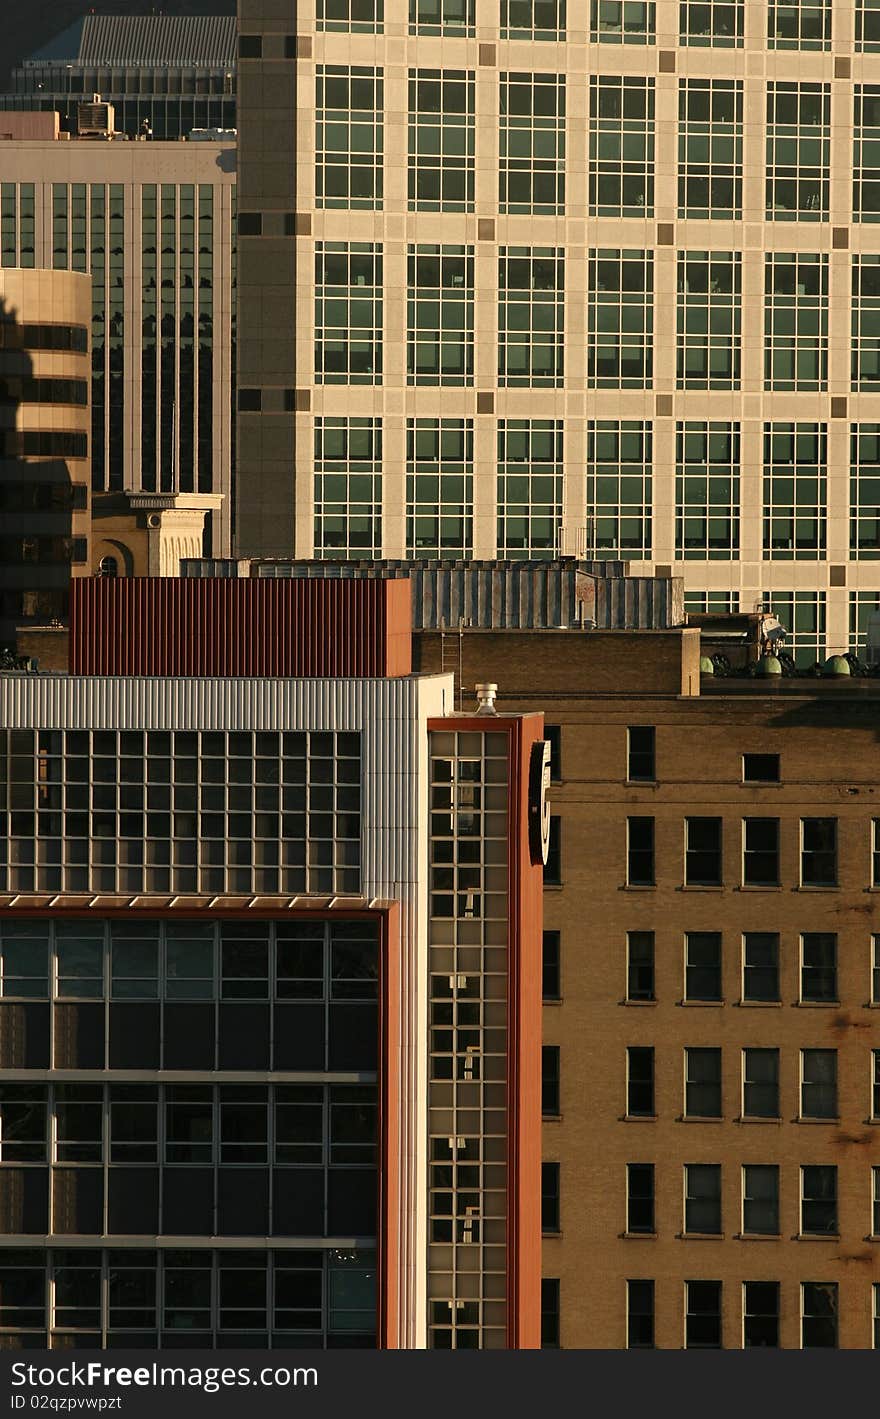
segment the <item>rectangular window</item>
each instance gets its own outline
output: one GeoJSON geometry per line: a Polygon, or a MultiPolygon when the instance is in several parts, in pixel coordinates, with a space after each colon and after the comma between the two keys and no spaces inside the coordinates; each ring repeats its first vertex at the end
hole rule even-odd
{"type": "Polygon", "coordinates": [[[704,1117],[719,1119],[722,1115],[721,1070],[721,1048],[685,1048],[685,1116],[691,1118],[704,1117]]]}
{"type": "Polygon", "coordinates": [[[547,861],[544,866],[543,885],[561,885],[561,820],[559,815],[551,815],[547,861]]]}
{"type": "Polygon", "coordinates": [[[566,0],[501,0],[501,39],[531,40],[540,42],[566,40],[566,0]]]}
{"type": "Polygon", "coordinates": [[[871,1224],[871,1236],[876,1237],[880,1236],[880,1167],[872,1167],[872,1201],[871,1224]]]}
{"type": "MultiPolygon", "coordinates": [[[[880,592],[851,592],[849,594],[849,645],[851,650],[862,658],[867,654],[870,663],[877,659],[877,653],[874,649],[867,653],[868,630],[872,617],[876,614],[880,615],[880,592]]],[[[880,435],[880,426],[875,427],[880,435]]],[[[876,633],[871,639],[876,640],[876,633]]]]}
{"type": "Polygon", "coordinates": [[[382,248],[373,244],[317,242],[315,261],[315,379],[317,384],[380,384],[382,380],[383,266],[382,248]]]}
{"type": "Polygon", "coordinates": [[[627,1290],[627,1349],[654,1349],[654,1280],[628,1280],[626,1284],[627,1290]]]}
{"type": "MultiPolygon", "coordinates": [[[[678,217],[736,220],[742,216],[743,148],[743,80],[683,79],[679,81],[678,164],[678,217]]],[[[739,262],[734,280],[739,284],[739,262]]]]}
{"type": "Polygon", "coordinates": [[[880,1004],[880,935],[874,934],[871,939],[871,988],[870,999],[872,1005],[880,1004]]]}
{"type": "Polygon", "coordinates": [[[590,82],[589,167],[589,216],[653,217],[654,197],[654,78],[592,76],[590,82]]]}
{"type": "Polygon", "coordinates": [[[627,731],[628,740],[627,777],[628,781],[635,782],[639,781],[654,782],[656,778],[655,746],[656,732],[654,726],[630,726],[627,731]]]}
{"type": "Polygon", "coordinates": [[[473,248],[460,246],[410,245],[408,249],[407,385],[470,385],[473,381],[473,303],[474,299],[473,248]]]}
{"type": "Polygon", "coordinates": [[[654,292],[653,253],[635,250],[596,249],[588,253],[588,323],[587,348],[589,388],[650,388],[653,380],[653,340],[654,292]]]}
{"type": "Polygon", "coordinates": [[[560,1342],[560,1279],[544,1277],[541,1282],[541,1348],[559,1348],[560,1342]]]}
{"type": "Polygon", "coordinates": [[[872,1338],[873,1348],[877,1349],[880,1348],[880,1283],[873,1283],[872,1288],[872,1338]]]}
{"type": "Polygon", "coordinates": [[[832,1049],[804,1049],[800,1051],[801,1061],[801,1095],[800,1114],[802,1118],[817,1119],[835,1119],[838,1114],[837,1089],[837,1051],[832,1049]]]}
{"type": "Polygon", "coordinates": [[[557,1117],[560,1113],[560,1048],[556,1046],[550,1046],[544,1045],[542,1049],[542,1114],[546,1117],[557,1117]]]}
{"type": "Polygon", "coordinates": [[[806,1235],[836,1235],[838,1231],[837,1198],[837,1167],[827,1165],[815,1166],[801,1166],[801,1234],[806,1235]]]}
{"type": "Polygon", "coordinates": [[[409,0],[409,34],[417,34],[456,37],[467,37],[475,35],[475,13],[474,0],[409,0]]]}
{"type": "Polygon", "coordinates": [[[653,469],[652,425],[646,421],[592,421],[587,422],[587,556],[601,558],[650,559],[652,553],[653,469]]]}
{"type": "Polygon", "coordinates": [[[877,150],[880,137],[880,86],[856,84],[854,94],[853,175],[853,222],[874,223],[880,221],[880,155],[877,150]]]}
{"type": "MultiPolygon", "coordinates": [[[[827,389],[828,346],[828,255],[774,252],[765,256],[765,330],[764,388],[773,391],[814,391],[827,389]]],[[[818,432],[818,425],[802,426],[805,433],[812,429],[818,432]]]]}
{"type": "Polygon", "coordinates": [[[473,549],[473,419],[408,419],[407,424],[407,557],[460,558],[469,556],[473,549]]]}
{"type": "Polygon", "coordinates": [[[779,881],[780,822],[778,818],[745,818],[743,822],[743,886],[777,886],[779,881]]]}
{"type": "Polygon", "coordinates": [[[834,1282],[803,1282],[801,1288],[801,1338],[802,1348],[836,1348],[838,1343],[838,1284],[834,1282]]]}
{"type": "Polygon", "coordinates": [[[650,1047],[627,1047],[627,1106],[626,1111],[628,1117],[653,1117],[655,1112],[654,1089],[654,1049],[650,1047]]]}
{"type": "Polygon", "coordinates": [[[630,1163],[626,1165],[627,1179],[627,1202],[626,1229],[628,1233],[643,1233],[652,1234],[655,1229],[654,1209],[655,1205],[654,1178],[654,1164],[630,1163]]]}
{"type": "Polygon", "coordinates": [[[738,612],[739,608],[739,593],[733,593],[709,591],[686,591],[684,597],[685,611],[690,615],[726,615],[738,612]]]}
{"type": "Polygon", "coordinates": [[[740,430],[738,425],[721,423],[681,422],[676,425],[676,557],[686,560],[733,560],[738,555],[740,544],[740,430]]]}
{"type": "MultiPolygon", "coordinates": [[[[826,657],[826,593],[809,591],[775,591],[764,591],[761,604],[772,609],[787,630],[785,653],[791,655],[799,669],[809,668],[826,657]]],[[[823,504],[821,527],[824,540],[824,508],[823,504]]]]}
{"type": "Polygon", "coordinates": [[[801,822],[801,885],[806,886],[837,886],[837,818],[803,818],[801,822]]]}
{"type": "Polygon", "coordinates": [[[654,886],[655,880],[654,817],[629,817],[627,821],[627,886],[654,886]]]}
{"type": "Polygon", "coordinates": [[[550,783],[562,783],[561,737],[562,733],[562,726],[549,724],[545,721],[544,736],[550,747],[550,783]]]}
{"type": "Polygon", "coordinates": [[[780,998],[779,967],[779,937],[777,933],[758,932],[743,934],[743,1000],[748,1002],[765,1001],[777,1002],[780,998]]]}
{"type": "Polygon", "coordinates": [[[743,1201],[742,1229],[745,1235],[779,1235],[779,1167],[775,1165],[744,1165],[742,1171],[743,1201]]]}
{"type": "Polygon", "coordinates": [[[374,558],[382,555],[382,429],[380,419],[351,419],[328,417],[315,420],[314,449],[315,463],[314,486],[314,554],[316,558],[374,558]]]}
{"type": "Polygon", "coordinates": [[[636,931],[627,933],[627,999],[631,1001],[653,1001],[655,997],[655,937],[653,931],[636,931]]]}
{"type": "Polygon", "coordinates": [[[685,885],[722,885],[722,819],[711,817],[685,818],[685,885]]]}
{"type": "Polygon", "coordinates": [[[766,219],[780,221],[827,221],[829,217],[830,141],[830,84],[770,82],[767,89],[766,186],[766,219]]]}
{"type": "Polygon", "coordinates": [[[713,1280],[685,1281],[686,1302],[685,1323],[685,1348],[721,1348],[721,1306],[722,1282],[713,1280]]]}
{"type": "Polygon", "coordinates": [[[856,0],[856,14],[855,47],[857,52],[880,52],[880,0],[856,0]]]}
{"type": "Polygon", "coordinates": [[[409,70],[409,90],[408,207],[410,211],[472,212],[474,200],[475,146],[474,72],[451,70],[409,70]]]}
{"type": "Polygon", "coordinates": [[[543,933],[542,962],[542,996],[545,1001],[555,1001],[561,999],[561,933],[557,931],[545,931],[543,933]]]}
{"type": "Polygon", "coordinates": [[[720,1003],[722,999],[722,935],[717,932],[691,932],[685,934],[685,1000],[720,1003]]]}
{"type": "Polygon", "coordinates": [[[742,1050],[743,1062],[743,1116],[747,1118],[779,1118],[779,1050],[775,1048],[746,1048],[742,1050]]]}
{"type": "Polygon", "coordinates": [[[871,1102],[872,1112],[871,1117],[876,1120],[880,1119],[880,1050],[872,1050],[872,1089],[871,1102]]]}
{"type": "Polygon", "coordinates": [[[565,210],[565,140],[566,92],[564,75],[511,72],[499,75],[500,130],[499,135],[499,212],[521,215],[563,215],[565,210]]]}
{"type": "Polygon", "coordinates": [[[804,933],[801,937],[801,1000],[807,1002],[836,1003],[838,998],[837,981],[837,935],[832,933],[804,933]]]}
{"type": "MultiPolygon", "coordinates": [[[[851,358],[851,389],[858,392],[876,392],[880,387],[880,255],[858,254],[852,257],[851,358]]],[[[854,474],[863,460],[868,467],[867,476],[871,476],[871,465],[877,465],[876,444],[877,424],[864,424],[851,427],[851,469],[854,474]],[[865,441],[864,458],[859,458],[858,436],[861,430],[864,434],[865,441]]]]}
{"type": "Polygon", "coordinates": [[[681,0],[679,7],[679,43],[683,46],[738,48],[743,47],[744,23],[744,0],[689,0],[681,0]]]}
{"type": "Polygon", "coordinates": [[[614,44],[653,44],[655,39],[655,5],[652,0],[591,0],[590,17],[590,42],[614,44]]]}
{"type": "MultiPolygon", "coordinates": [[[[764,425],[763,526],[763,560],[822,560],[826,549],[827,493],[827,433],[825,425],[789,424],[764,425]]],[[[791,632],[791,622],[782,621],[791,632]]]]}
{"type": "Polygon", "coordinates": [[[499,557],[518,559],[550,559],[559,555],[562,519],[563,465],[563,422],[559,420],[499,420],[497,437],[497,553],[499,557]]]}
{"type": "MultiPolygon", "coordinates": [[[[738,389],[740,385],[741,283],[741,253],[695,251],[679,254],[677,268],[677,387],[681,389],[738,389]]],[[[738,426],[715,424],[707,426],[722,431],[738,426]]],[[[679,426],[699,429],[701,425],[679,426]]]]}
{"type": "Polygon", "coordinates": [[[381,210],[383,198],[383,153],[384,83],[382,71],[374,68],[318,65],[316,77],[316,158],[315,201],[318,208],[381,210]]]}
{"type": "Polygon", "coordinates": [[[542,1233],[560,1233],[560,1164],[556,1162],[542,1162],[542,1233]]]}
{"type": "Polygon", "coordinates": [[[831,34],[832,0],[771,0],[768,9],[768,50],[830,50],[831,34]]]}
{"type": "Polygon", "coordinates": [[[564,252],[556,248],[505,247],[499,252],[498,365],[498,382],[501,387],[554,387],[562,385],[564,370],[564,252]]]}
{"type": "Polygon", "coordinates": [[[317,0],[316,15],[316,28],[320,31],[329,31],[359,33],[381,33],[383,28],[384,12],[384,0],[317,0]]]}
{"type": "Polygon", "coordinates": [[[743,783],[778,783],[780,779],[780,756],[776,754],[752,753],[744,753],[743,758],[743,783]]]}
{"type": "Polygon", "coordinates": [[[766,1281],[743,1282],[743,1348],[765,1347],[779,1348],[779,1327],[780,1287],[778,1282],[766,1281]]]}
{"type": "Polygon", "coordinates": [[[714,1164],[686,1164],[684,1168],[684,1234],[720,1235],[722,1230],[721,1201],[721,1166],[714,1164]]]}
{"type": "MultiPolygon", "coordinates": [[[[860,560],[880,560],[880,424],[851,425],[850,442],[850,556],[860,560]]],[[[850,650],[864,652],[868,617],[875,608],[871,607],[864,616],[865,626],[860,636],[858,626],[854,637],[851,627],[850,650]]],[[[878,331],[877,348],[880,352],[880,301],[878,301],[878,331]]]]}

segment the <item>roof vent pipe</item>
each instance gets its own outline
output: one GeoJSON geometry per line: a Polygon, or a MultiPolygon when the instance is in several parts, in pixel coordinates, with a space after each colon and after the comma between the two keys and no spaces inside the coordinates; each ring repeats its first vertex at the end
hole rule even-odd
{"type": "Polygon", "coordinates": [[[491,683],[480,683],[475,686],[477,701],[477,716],[496,715],[495,702],[497,691],[497,684],[491,683]]]}

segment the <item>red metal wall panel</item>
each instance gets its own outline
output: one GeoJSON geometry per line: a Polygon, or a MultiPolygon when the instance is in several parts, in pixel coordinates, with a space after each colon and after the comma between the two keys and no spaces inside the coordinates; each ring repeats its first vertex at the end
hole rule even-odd
{"type": "Polygon", "coordinates": [[[374,677],[407,675],[411,669],[411,600],[408,580],[266,579],[81,578],[71,582],[70,623],[70,673],[86,675],[281,677],[374,677]]]}

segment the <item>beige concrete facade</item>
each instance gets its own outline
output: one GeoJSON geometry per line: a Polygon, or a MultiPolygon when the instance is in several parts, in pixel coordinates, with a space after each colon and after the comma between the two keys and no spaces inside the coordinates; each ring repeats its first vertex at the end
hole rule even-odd
{"type": "Polygon", "coordinates": [[[6,197],[3,264],[85,271],[89,276],[94,425],[91,484],[97,493],[207,494],[203,512],[211,514],[213,547],[229,549],[231,544],[233,441],[232,398],[235,303],[234,270],[235,144],[231,142],[108,142],[71,139],[67,141],[8,141],[0,144],[0,180],[6,197]]]}
{"type": "Polygon", "coordinates": [[[472,30],[430,34],[411,24],[403,0],[386,2],[381,34],[326,31],[312,0],[298,7],[296,39],[282,0],[239,0],[241,34],[263,38],[262,58],[241,61],[242,209],[278,215],[295,204],[297,237],[284,244],[275,231],[241,244],[243,327],[240,385],[262,387],[264,416],[241,419],[240,552],[308,556],[315,548],[315,419],[344,417],[381,420],[381,530],[363,555],[408,556],[406,419],[461,419],[473,422],[472,555],[526,555],[499,547],[498,421],[513,419],[554,420],[563,426],[562,492],[554,510],[556,552],[600,554],[602,508],[590,495],[589,421],[638,421],[653,437],[644,547],[625,551],[641,573],[668,566],[686,578],[686,589],[747,610],[768,599],[801,628],[801,640],[813,655],[840,650],[864,637],[860,607],[880,594],[877,551],[854,546],[850,533],[850,432],[880,415],[877,387],[855,389],[851,377],[851,299],[853,258],[880,252],[880,227],[853,214],[854,99],[860,86],[880,83],[880,56],[860,46],[854,0],[824,6],[829,25],[825,47],[768,47],[769,10],[797,13],[798,6],[743,5],[741,47],[682,41],[678,0],[658,0],[648,43],[591,42],[590,5],[571,12],[563,43],[505,39],[497,0],[476,0],[472,30]],[[382,382],[322,385],[315,379],[316,242],[373,243],[383,262],[382,382]],[[415,385],[407,373],[407,249],[414,243],[462,245],[473,255],[473,373],[459,387],[415,385]],[[316,83],[324,66],[375,72],[384,82],[382,196],[372,211],[325,206],[316,191],[316,83]],[[471,211],[416,211],[407,197],[409,77],[415,69],[450,71],[473,79],[475,144],[471,211]],[[564,374],[556,387],[503,387],[498,374],[499,252],[507,247],[552,249],[564,256],[564,374]],[[500,85],[506,75],[565,76],[564,215],[502,213],[499,200],[500,85]],[[641,388],[589,388],[590,253],[608,250],[645,254],[652,261],[653,371],[641,388]],[[647,80],[653,87],[652,189],[642,215],[591,215],[590,85],[597,78],[647,80]],[[730,254],[739,262],[739,374],[727,388],[682,388],[676,374],[679,259],[697,252],[730,254]],[[683,215],[677,188],[684,171],[680,109],[688,82],[706,80],[741,85],[741,204],[735,217],[683,215]],[[827,364],[810,387],[765,389],[765,254],[817,256],[828,289],[815,320],[827,319],[827,364]],[[811,96],[825,105],[824,145],[826,208],[766,213],[768,85],[817,85],[811,96]],[[811,547],[764,546],[764,525],[786,512],[765,487],[765,424],[819,424],[823,482],[809,516],[826,525],[811,547]],[[677,424],[733,424],[740,445],[727,507],[702,510],[728,523],[728,548],[686,549],[678,523],[686,516],[676,484],[697,469],[677,466],[677,424]],[[296,404],[295,470],[290,455],[292,413],[282,414],[283,389],[296,404]]]}

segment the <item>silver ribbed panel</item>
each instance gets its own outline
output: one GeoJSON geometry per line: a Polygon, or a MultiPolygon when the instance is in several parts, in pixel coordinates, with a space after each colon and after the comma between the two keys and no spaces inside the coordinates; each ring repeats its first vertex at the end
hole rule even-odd
{"type": "Polygon", "coordinates": [[[89,14],[84,19],[78,54],[73,62],[84,65],[199,67],[236,67],[236,16],[97,15],[89,14]]]}

